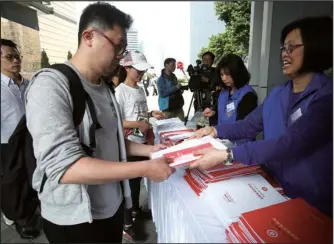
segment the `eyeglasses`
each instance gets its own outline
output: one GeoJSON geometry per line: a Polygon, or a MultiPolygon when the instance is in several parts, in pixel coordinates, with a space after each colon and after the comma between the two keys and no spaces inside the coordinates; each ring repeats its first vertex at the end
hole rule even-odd
{"type": "Polygon", "coordinates": [[[286,52],[289,54],[290,54],[296,49],[304,45],[302,44],[298,44],[292,45],[294,44],[287,44],[289,45],[285,45],[280,47],[281,53],[285,51],[286,52]]]}
{"type": "Polygon", "coordinates": [[[19,61],[21,61],[23,57],[24,56],[22,56],[18,54],[8,54],[4,56],[1,57],[7,59],[8,61],[13,62],[14,60],[15,59],[19,61]]]}
{"type": "Polygon", "coordinates": [[[126,44],[123,43],[117,44],[104,34],[104,33],[97,29],[93,29],[92,31],[94,31],[101,35],[102,36],[109,41],[114,48],[115,49],[115,53],[117,57],[122,57],[126,56],[126,55],[128,51],[126,49],[126,44]]]}

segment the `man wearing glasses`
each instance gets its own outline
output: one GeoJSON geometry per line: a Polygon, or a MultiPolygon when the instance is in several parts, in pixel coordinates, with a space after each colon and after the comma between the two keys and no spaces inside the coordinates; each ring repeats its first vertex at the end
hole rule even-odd
{"type": "Polygon", "coordinates": [[[34,174],[33,185],[36,190],[40,188],[44,172],[47,176],[43,190],[39,196],[41,203],[41,210],[44,232],[50,243],[122,243],[124,214],[123,197],[120,181],[140,177],[146,177],[155,181],[161,181],[167,179],[172,172],[165,158],[133,162],[120,162],[126,152],[128,156],[140,156],[149,157],[150,153],[162,149],[162,145],[151,146],[128,141],[124,138],[119,109],[115,98],[104,81],[99,77],[110,75],[118,65],[125,53],[126,45],[126,32],[132,24],[132,18],[108,3],[100,2],[90,5],[84,10],[80,18],[78,37],[79,47],[72,59],[66,62],[78,75],[86,91],[93,101],[98,121],[102,128],[96,130],[96,148],[92,157],[87,156],[79,143],[88,138],[91,119],[90,113],[86,111],[83,121],[76,132],[73,122],[72,115],[73,106],[69,88],[69,82],[63,74],[53,69],[43,69],[37,72],[31,80],[26,92],[26,107],[27,127],[33,139],[34,151],[38,163],[34,174]]]}
{"type": "MultiPolygon", "coordinates": [[[[15,129],[19,121],[25,112],[24,97],[24,93],[28,84],[28,80],[24,79],[20,74],[21,68],[21,62],[22,58],[18,50],[17,46],[13,41],[5,39],[1,39],[1,161],[2,169],[4,169],[10,152],[10,149],[8,145],[8,141],[15,129]]],[[[34,226],[36,218],[35,210],[32,210],[31,213],[26,213],[28,217],[15,221],[16,229],[22,238],[27,239],[36,238],[40,233],[38,229],[34,226]]],[[[2,210],[6,212],[6,207],[12,204],[9,196],[2,196],[1,199],[2,210]]],[[[8,219],[4,214],[4,218],[7,225],[13,224],[14,222],[8,219]]]]}

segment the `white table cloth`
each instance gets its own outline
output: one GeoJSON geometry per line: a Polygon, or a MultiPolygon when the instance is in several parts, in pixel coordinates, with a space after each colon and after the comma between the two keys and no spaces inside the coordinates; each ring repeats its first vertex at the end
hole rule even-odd
{"type": "Polygon", "coordinates": [[[149,194],[149,206],[152,210],[153,220],[156,226],[158,237],[158,243],[225,243],[225,230],[220,221],[215,216],[215,215],[203,198],[197,196],[182,177],[184,173],[184,169],[178,169],[168,180],[160,183],[155,183],[148,180],[146,182],[149,194]]]}
{"type": "MultiPolygon", "coordinates": [[[[158,237],[158,243],[225,243],[225,229],[215,215],[208,204],[192,190],[183,177],[185,169],[179,168],[166,181],[158,183],[145,179],[145,184],[148,191],[148,203],[149,207],[152,211],[153,220],[155,224],[158,237]]],[[[159,135],[153,119],[155,138],[155,143],[159,143],[159,135]]],[[[190,120],[186,127],[191,128],[196,127],[196,123],[190,120]]]]}

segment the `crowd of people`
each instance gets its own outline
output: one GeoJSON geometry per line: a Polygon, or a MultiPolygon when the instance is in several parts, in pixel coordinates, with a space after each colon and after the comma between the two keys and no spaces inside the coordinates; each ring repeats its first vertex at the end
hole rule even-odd
{"type": "MultiPolygon", "coordinates": [[[[138,86],[147,70],[153,67],[140,51],[127,51],[126,31],[131,27],[133,20],[130,16],[109,4],[100,2],[91,4],[85,8],[80,18],[78,35],[79,45],[76,54],[62,65],[49,67],[37,71],[29,81],[20,76],[22,58],[16,44],[12,40],[1,39],[1,149],[2,179],[7,177],[13,169],[7,165],[13,160],[15,152],[10,141],[22,120],[32,141],[23,140],[22,148],[30,143],[37,166],[32,171],[31,188],[36,194],[36,198],[21,197],[32,206],[20,217],[12,219],[21,237],[26,239],[35,238],[40,234],[39,219],[41,219],[44,232],[50,243],[122,243],[123,231],[135,241],[143,241],[148,237],[141,225],[135,225],[137,219],[151,219],[150,213],[143,210],[139,203],[141,180],[145,177],[156,182],[167,180],[174,171],[164,157],[150,160],[150,153],[164,149],[165,145],[155,144],[150,118],[161,119],[176,117],[185,120],[184,109],[183,88],[175,76],[176,62],[175,58],[167,58],[156,85],[160,110],[149,111],[145,91],[138,86]],[[84,92],[73,92],[76,78],[84,92]]],[[[195,152],[203,156],[189,166],[207,169],[224,162],[240,162],[247,165],[259,164],[280,183],[289,198],[301,197],[328,216],[332,216],[333,190],[333,79],[323,73],[332,66],[333,36],[332,18],[328,17],[310,17],[294,21],[283,28],[281,35],[281,61],[283,74],[288,78],[287,82],[274,88],[260,106],[256,92],[249,84],[251,76],[241,58],[235,54],[225,54],[215,68],[211,68],[216,56],[209,52],[203,54],[202,62],[210,67],[211,75],[202,78],[202,82],[210,82],[215,78],[215,90],[203,92],[209,102],[204,103],[203,116],[210,118],[210,126],[196,131],[195,137],[199,138],[208,135],[232,141],[236,146],[225,151],[212,149],[195,152]],[[260,131],[264,134],[264,140],[255,140],[260,131]]],[[[2,184],[1,207],[7,224],[11,224],[13,194],[9,196],[6,184],[2,184]]],[[[28,166],[24,170],[26,176],[30,173],[28,166]]],[[[198,110],[199,102],[195,101],[195,109],[198,110]]],[[[18,191],[18,195],[26,193],[18,191]]]]}

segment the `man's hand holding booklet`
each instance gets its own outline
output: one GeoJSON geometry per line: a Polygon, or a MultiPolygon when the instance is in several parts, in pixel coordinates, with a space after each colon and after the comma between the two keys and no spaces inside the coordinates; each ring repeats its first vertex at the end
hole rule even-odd
{"type": "Polygon", "coordinates": [[[227,149],[225,146],[210,136],[209,136],[198,139],[191,139],[187,140],[182,143],[154,153],[152,153],[151,157],[152,159],[157,158],[163,156],[169,159],[170,163],[170,166],[174,168],[177,167],[188,165],[193,162],[194,162],[201,157],[201,151],[213,148],[220,150],[224,150],[227,149]]]}

